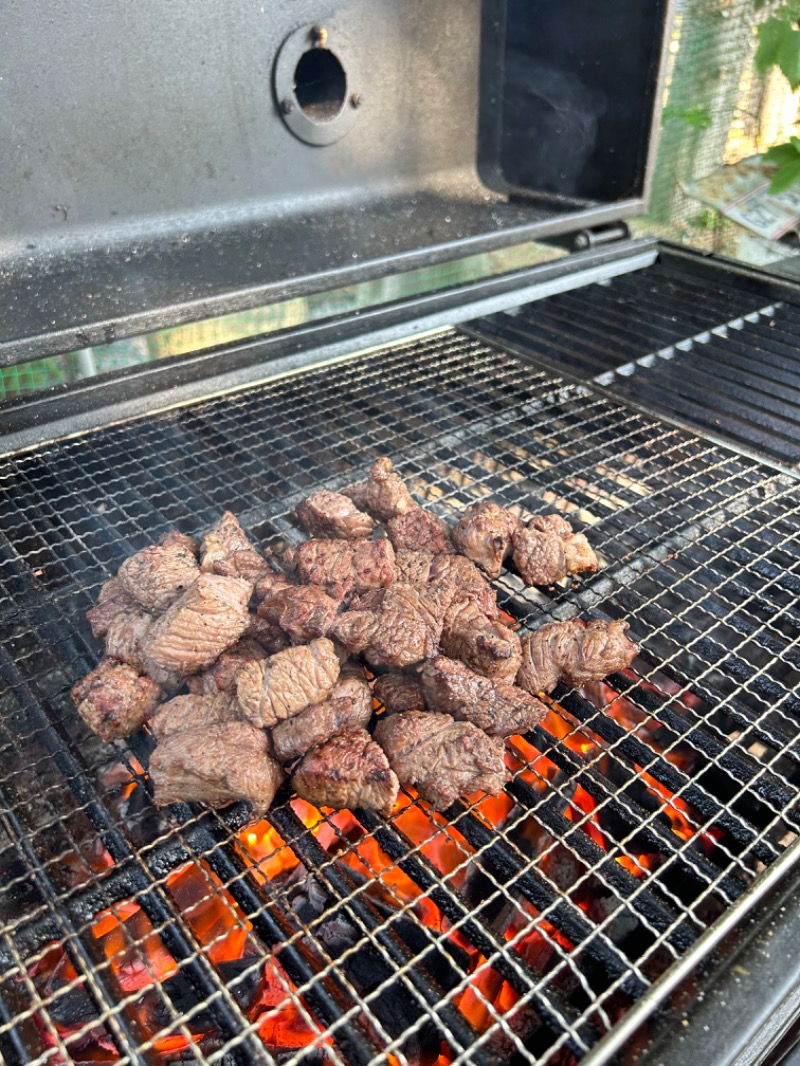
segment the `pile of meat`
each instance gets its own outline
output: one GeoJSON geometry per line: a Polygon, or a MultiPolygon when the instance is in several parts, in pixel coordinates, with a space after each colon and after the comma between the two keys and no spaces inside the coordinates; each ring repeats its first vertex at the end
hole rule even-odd
{"type": "Polygon", "coordinates": [[[88,614],[94,635],[105,639],[106,658],[73,688],[73,699],[84,721],[106,741],[126,737],[147,723],[158,742],[149,765],[157,804],[194,800],[214,806],[245,798],[259,815],[268,808],[288,772],[296,793],[318,806],[374,809],[389,815],[401,785],[410,786],[437,809],[445,810],[458,796],[483,791],[496,795],[507,781],[503,738],[532,729],[548,711],[538,697],[561,682],[577,686],[628,666],[638,650],[626,636],[627,622],[552,623],[521,640],[499,609],[487,577],[496,578],[509,558],[526,583],[548,583],[598,564],[587,540],[559,516],[535,517],[527,524],[489,501],[469,508],[452,531],[417,504],[387,458],[375,462],[366,480],[343,493],[317,492],[296,509],[311,538],[284,553],[280,574],[255,548],[230,512],[199,542],[175,532],[125,561],[88,614]],[[384,708],[372,732],[374,696],[384,708]],[[374,538],[376,523],[383,525],[387,536],[374,538]]]}

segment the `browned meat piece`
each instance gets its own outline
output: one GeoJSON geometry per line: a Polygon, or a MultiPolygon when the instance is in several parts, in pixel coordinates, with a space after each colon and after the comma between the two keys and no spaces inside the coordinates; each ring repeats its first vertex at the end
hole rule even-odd
{"type": "Polygon", "coordinates": [[[392,671],[377,678],[374,687],[374,695],[383,705],[388,713],[400,713],[411,710],[426,710],[426,705],[419,679],[412,674],[402,673],[392,671]]]}
{"type": "Polygon", "coordinates": [[[597,567],[597,559],[584,535],[573,533],[571,525],[559,515],[533,517],[527,526],[516,531],[513,538],[513,562],[524,582],[529,585],[548,585],[560,580],[568,574],[587,570],[594,571],[597,567]]]}
{"type": "Polygon", "coordinates": [[[365,727],[370,720],[373,710],[372,694],[362,669],[355,664],[347,664],[342,669],[339,679],[326,699],[275,725],[271,731],[274,752],[279,760],[288,761],[302,755],[311,748],[325,741],[340,729],[365,727]]]}
{"type": "Polygon", "coordinates": [[[150,722],[151,731],[159,741],[167,735],[187,730],[201,732],[210,727],[243,720],[242,715],[234,696],[219,693],[215,695],[197,694],[178,696],[161,705],[150,722]]]}
{"type": "Polygon", "coordinates": [[[240,721],[208,726],[201,729],[187,729],[170,733],[162,738],[151,756],[149,769],[156,804],[163,805],[175,802],[200,802],[213,807],[219,807],[240,799],[250,802],[257,816],[266,812],[285,777],[283,770],[268,752],[268,738],[264,732],[245,722],[240,721]]]}
{"type": "Polygon", "coordinates": [[[278,592],[286,588],[296,585],[296,581],[290,581],[284,576],[277,574],[271,568],[267,568],[255,584],[254,589],[254,595],[257,600],[261,600],[267,596],[278,592]]]}
{"type": "Polygon", "coordinates": [[[350,498],[340,493],[323,491],[315,493],[299,504],[296,510],[297,516],[308,531],[311,537],[351,540],[356,539],[370,539],[374,530],[374,521],[369,515],[359,510],[350,498]]]}
{"type": "Polygon", "coordinates": [[[292,775],[291,783],[300,796],[316,806],[338,809],[374,809],[388,816],[394,807],[399,791],[399,782],[384,753],[365,730],[356,728],[341,731],[307,753],[292,775]]]}
{"type": "Polygon", "coordinates": [[[132,666],[109,659],[102,659],[99,665],[74,686],[71,693],[76,709],[88,726],[106,742],[128,736],[140,728],[158,706],[163,694],[157,685],[148,677],[142,677],[132,666]]]}
{"type": "Polygon", "coordinates": [[[93,635],[97,638],[105,637],[109,627],[120,614],[143,610],[141,604],[127,592],[118,578],[112,578],[104,583],[101,588],[95,606],[88,611],[86,616],[90,623],[93,635]]]}
{"type": "Polygon", "coordinates": [[[483,570],[492,579],[498,578],[505,560],[511,554],[512,536],[522,523],[512,513],[492,502],[482,502],[469,507],[452,531],[452,540],[458,550],[483,570]]]}
{"type": "Polygon", "coordinates": [[[119,569],[117,577],[126,592],[147,609],[156,613],[166,610],[197,578],[199,571],[194,549],[194,542],[180,533],[171,533],[164,536],[158,545],[141,550],[126,560],[119,569]]]}
{"type": "Polygon", "coordinates": [[[251,661],[243,664],[236,678],[237,697],[246,717],[258,727],[268,727],[294,715],[327,697],[339,677],[340,663],[333,643],[324,637],[303,646],[294,647],[278,653],[264,661],[251,661]]]}
{"type": "Polygon", "coordinates": [[[420,583],[430,580],[432,564],[435,557],[431,551],[401,549],[395,551],[396,571],[395,583],[420,583]]]}
{"type": "Polygon", "coordinates": [[[264,661],[267,657],[267,652],[258,642],[244,638],[222,653],[216,661],[208,670],[189,678],[188,685],[191,693],[196,695],[213,696],[221,693],[228,694],[235,694],[235,683],[236,675],[243,663],[251,661],[264,661]]]}
{"type": "Polygon", "coordinates": [[[190,587],[150,628],[143,642],[143,652],[157,666],[189,675],[211,665],[223,651],[238,640],[249,623],[248,604],[252,586],[246,581],[236,578],[202,573],[190,587]]]}
{"type": "Polygon", "coordinates": [[[393,547],[387,539],[381,539],[376,541],[362,540],[310,540],[286,551],[284,561],[287,569],[296,570],[301,583],[319,585],[335,599],[340,599],[346,594],[352,592],[359,593],[389,585],[395,580],[396,572],[393,547]]]}
{"type": "Polygon", "coordinates": [[[372,666],[402,667],[412,665],[425,658],[430,639],[429,629],[418,615],[405,612],[390,612],[384,609],[372,610],[354,610],[345,612],[337,617],[329,632],[330,636],[337,640],[352,654],[362,654],[372,666]]]}
{"type": "Polygon", "coordinates": [[[365,481],[344,490],[344,494],[351,498],[359,509],[365,511],[378,521],[385,524],[391,519],[417,507],[405,483],[393,470],[393,462],[388,458],[381,458],[373,464],[365,481]]]}
{"type": "Polygon", "coordinates": [[[471,560],[462,555],[439,554],[433,558],[428,579],[432,581],[441,580],[449,581],[475,601],[488,616],[495,616],[497,609],[495,592],[471,560]]]}
{"type": "Polygon", "coordinates": [[[611,673],[628,667],[638,652],[638,647],[625,635],[629,624],[624,621],[607,622],[599,620],[587,624],[576,619],[566,622],[556,622],[542,626],[523,640],[523,659],[517,680],[519,685],[532,693],[552,691],[560,680],[571,687],[602,679],[611,673]]]}
{"type": "Polygon", "coordinates": [[[257,612],[259,616],[279,626],[291,639],[292,643],[306,643],[311,640],[326,635],[339,609],[341,601],[330,597],[316,585],[293,586],[289,585],[279,591],[268,594],[258,607],[257,612]]]}
{"type": "Polygon", "coordinates": [[[244,632],[242,639],[254,640],[262,646],[269,654],[273,654],[290,646],[289,636],[278,625],[260,617],[251,611],[247,627],[244,632]]]}
{"type": "Polygon", "coordinates": [[[203,537],[201,552],[201,571],[223,576],[236,577],[255,583],[267,569],[267,563],[261,554],[254,548],[237,519],[231,512],[226,511],[212,530],[203,537]]]}
{"type": "Polygon", "coordinates": [[[437,517],[417,506],[389,520],[386,527],[388,536],[395,549],[428,551],[434,554],[455,552],[446,524],[437,517]]]}
{"type": "Polygon", "coordinates": [[[461,795],[482,791],[498,795],[509,777],[504,764],[504,746],[501,738],[491,737],[470,722],[457,722],[447,714],[410,711],[383,717],[377,726],[374,735],[376,741],[383,749],[401,784],[411,786],[437,810],[445,810],[461,795]]]}
{"type": "Polygon", "coordinates": [[[460,660],[475,672],[489,678],[513,681],[521,665],[521,643],[516,633],[489,616],[482,610],[479,602],[468,595],[453,601],[445,617],[441,640],[442,651],[450,658],[460,660]]]}
{"type": "Polygon", "coordinates": [[[144,657],[142,653],[142,642],[154,621],[154,617],[133,600],[133,606],[126,610],[119,611],[108,624],[105,640],[106,656],[128,663],[140,672],[146,672],[144,657]]]}
{"type": "Polygon", "coordinates": [[[543,720],[547,713],[547,707],[537,699],[508,681],[488,679],[476,674],[459,662],[440,656],[425,663],[421,673],[422,691],[430,709],[449,714],[458,721],[470,721],[490,735],[504,737],[527,732],[543,720]]]}

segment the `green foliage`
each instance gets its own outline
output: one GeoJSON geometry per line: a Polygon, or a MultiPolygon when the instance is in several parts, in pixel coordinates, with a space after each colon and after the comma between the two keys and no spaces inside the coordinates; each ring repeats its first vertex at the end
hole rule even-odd
{"type": "Polygon", "coordinates": [[[776,65],[780,68],[795,91],[800,85],[800,31],[797,27],[797,21],[800,16],[800,0],[791,0],[775,14],[764,22],[758,29],[759,43],[754,62],[757,70],[763,74],[776,65]]]}
{"type": "Polygon", "coordinates": [[[670,119],[678,119],[696,130],[705,130],[711,127],[713,120],[709,108],[702,106],[696,106],[683,108],[667,105],[662,114],[662,123],[670,119]]]}
{"type": "Polygon", "coordinates": [[[780,193],[791,187],[800,177],[800,140],[796,136],[792,136],[789,143],[777,145],[769,149],[764,157],[766,163],[777,164],[777,169],[772,179],[769,191],[773,193],[780,193]]]}

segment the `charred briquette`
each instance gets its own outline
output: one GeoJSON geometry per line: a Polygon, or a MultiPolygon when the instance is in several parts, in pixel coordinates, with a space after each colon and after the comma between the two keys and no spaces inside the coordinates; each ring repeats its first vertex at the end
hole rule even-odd
{"type": "MultiPolygon", "coordinates": [[[[527,738],[543,754],[587,791],[592,798],[602,806],[599,816],[608,820],[604,827],[614,839],[625,840],[635,833],[634,841],[641,842],[643,851],[649,850],[659,855],[672,858],[676,868],[666,872],[675,883],[670,885],[677,897],[690,907],[698,893],[713,884],[733,901],[743,894],[746,888],[744,882],[733,874],[725,874],[720,880],[720,871],[698,848],[695,840],[685,844],[676,838],[660,801],[650,793],[633,769],[626,768],[616,754],[609,756],[604,775],[618,793],[612,795],[598,770],[586,762],[539,726],[527,738]],[[656,815],[655,819],[646,824],[648,814],[656,815]],[[626,803],[621,802],[619,793],[624,794],[626,803]]],[[[725,856],[725,867],[731,861],[725,856]]]]}
{"type": "Polygon", "coordinates": [[[621,726],[578,695],[559,686],[554,697],[567,711],[607,742],[615,744],[616,750],[644,769],[656,780],[672,792],[680,794],[682,799],[708,820],[727,832],[737,842],[766,864],[770,864],[781,852],[765,838],[759,839],[758,831],[745,819],[732,812],[704,790],[691,783],[681,771],[665,760],[621,726]]]}
{"type": "MultiPolygon", "coordinates": [[[[168,1002],[181,1018],[203,1003],[192,983],[179,972],[160,983],[160,989],[150,988],[140,1002],[150,1010],[150,1017],[159,1029],[173,1025],[174,1018],[168,1002]]],[[[264,959],[257,955],[248,955],[236,960],[223,961],[218,964],[219,975],[229,988],[240,1007],[245,1012],[251,1008],[259,990],[264,959]],[[244,974],[244,978],[231,984],[244,974]]],[[[187,1028],[193,1033],[208,1032],[215,1028],[213,1016],[207,1006],[186,1019],[187,1028]]]]}
{"type": "Polygon", "coordinates": [[[380,847],[421,890],[425,892],[443,914],[460,929],[463,934],[484,957],[493,959],[492,967],[520,996],[527,995],[530,1008],[538,1015],[551,1035],[559,1038],[567,1034],[566,1046],[576,1055],[585,1054],[585,1046],[592,1046],[600,1035],[588,1024],[580,1022],[575,1011],[560,1000],[552,989],[546,995],[530,992],[541,980],[520,955],[509,957],[509,948],[484,921],[479,920],[471,904],[452,886],[444,887],[441,883],[441,874],[397,827],[387,825],[375,812],[359,810],[353,813],[365,829],[374,835],[380,847]],[[583,1045],[572,1035],[576,1033],[583,1045]]]}
{"type": "MultiPolygon", "coordinates": [[[[288,806],[269,811],[268,819],[304,864],[315,870],[345,916],[358,928],[360,924],[370,931],[388,957],[381,962],[388,978],[393,972],[392,965],[405,968],[415,957],[393,930],[383,928],[383,920],[363,894],[353,897],[354,882],[342,868],[335,868],[330,862],[330,858],[311,833],[288,806]]],[[[412,984],[420,1002],[427,1005],[439,1018],[440,1030],[436,1039],[443,1039],[457,1054],[473,1045],[478,1038],[477,1032],[449,1002],[443,1002],[443,989],[428,976],[432,958],[440,964],[443,949],[431,935],[429,946],[423,954],[421,965],[412,965],[406,971],[406,980],[412,984]],[[423,958],[430,954],[428,962],[423,958]]],[[[494,1061],[482,1048],[472,1051],[472,1061],[478,1066],[489,1065],[494,1061]]],[[[379,998],[372,1001],[371,1008],[379,1018],[384,1006],[379,998]]],[[[425,1016],[425,1009],[415,1007],[417,1018],[425,1016]]],[[[388,1016],[385,1020],[387,1027],[393,1020],[388,1016]]]]}
{"type": "MultiPolygon", "coordinates": [[[[3,1030],[0,1034],[0,1054],[6,1066],[23,1066],[30,1062],[30,1053],[20,1035],[18,1012],[12,1010],[8,1007],[2,994],[0,994],[0,1024],[3,1030]]],[[[4,973],[6,967],[0,962],[0,973],[4,973]]]]}
{"type": "Polygon", "coordinates": [[[621,979],[619,987],[623,994],[634,1000],[640,998],[649,987],[646,981],[631,971],[629,961],[608,939],[589,922],[580,910],[561,894],[554,893],[550,886],[532,869],[523,872],[520,861],[503,841],[458,800],[444,814],[476,851],[481,850],[480,864],[489,869],[499,882],[511,892],[518,892],[538,910],[547,912],[547,920],[582,953],[584,960],[582,967],[593,987],[607,987],[610,980],[621,979]]]}

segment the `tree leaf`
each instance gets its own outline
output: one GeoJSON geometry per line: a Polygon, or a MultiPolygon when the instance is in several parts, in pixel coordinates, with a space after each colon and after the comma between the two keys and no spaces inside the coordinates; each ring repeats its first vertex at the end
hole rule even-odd
{"type": "Polygon", "coordinates": [[[775,194],[785,191],[797,182],[800,178],[800,156],[797,156],[795,159],[780,166],[773,178],[769,188],[770,193],[775,194]]]}
{"type": "Polygon", "coordinates": [[[790,26],[788,32],[784,32],[779,49],[778,58],[778,63],[782,71],[787,78],[793,90],[797,89],[800,84],[800,32],[790,26]]]}
{"type": "Polygon", "coordinates": [[[787,27],[791,33],[791,25],[783,20],[772,16],[758,28],[759,44],[754,60],[755,67],[758,72],[764,74],[774,65],[778,62],[778,58],[787,27]]]}
{"type": "Polygon", "coordinates": [[[780,165],[793,162],[795,159],[800,158],[798,151],[793,143],[784,143],[772,147],[764,154],[764,162],[780,165]]]}
{"type": "Polygon", "coordinates": [[[668,105],[662,113],[662,123],[672,118],[677,119],[685,123],[694,129],[703,130],[709,129],[714,122],[708,108],[700,105],[685,108],[681,108],[668,105]]]}
{"type": "Polygon", "coordinates": [[[790,138],[790,143],[798,154],[800,154],[800,138],[793,135],[790,138]]]}

